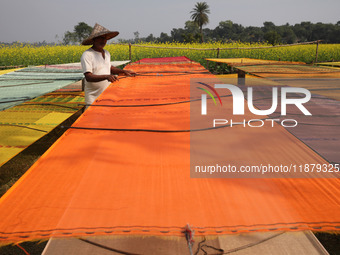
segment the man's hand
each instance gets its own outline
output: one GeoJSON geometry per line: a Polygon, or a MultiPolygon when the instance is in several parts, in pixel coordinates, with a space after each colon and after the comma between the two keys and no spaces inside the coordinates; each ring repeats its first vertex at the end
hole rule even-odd
{"type": "Polygon", "coordinates": [[[125,70],[111,66],[111,74],[115,74],[127,76],[132,77],[130,76],[135,76],[138,75],[134,72],[129,70],[125,70]]]}
{"type": "Polygon", "coordinates": [[[111,82],[114,82],[119,80],[117,76],[118,75],[107,75],[107,78],[106,79],[111,82]]]}
{"type": "Polygon", "coordinates": [[[123,74],[126,76],[136,76],[136,73],[132,71],[128,70],[123,70],[123,74]]]}

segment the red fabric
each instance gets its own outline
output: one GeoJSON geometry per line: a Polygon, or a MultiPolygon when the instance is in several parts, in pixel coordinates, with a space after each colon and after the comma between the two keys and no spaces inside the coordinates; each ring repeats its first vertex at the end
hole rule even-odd
{"type": "Polygon", "coordinates": [[[179,56],[181,57],[173,57],[155,58],[145,58],[138,61],[135,63],[167,63],[184,62],[191,62],[193,61],[184,56],[179,56]]]}

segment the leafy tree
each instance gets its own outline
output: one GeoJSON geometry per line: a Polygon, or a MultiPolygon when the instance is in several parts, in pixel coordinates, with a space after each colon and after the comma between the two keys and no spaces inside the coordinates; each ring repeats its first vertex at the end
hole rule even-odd
{"type": "Polygon", "coordinates": [[[281,26],[277,26],[273,27],[273,31],[274,30],[280,35],[282,43],[287,44],[295,43],[297,39],[297,38],[292,28],[289,24],[290,23],[286,23],[286,24],[281,26]]]}
{"type": "Polygon", "coordinates": [[[145,38],[145,41],[148,42],[153,42],[155,40],[155,36],[154,38],[153,34],[150,34],[149,36],[145,38]]]}
{"type": "Polygon", "coordinates": [[[272,22],[265,21],[263,24],[263,30],[265,33],[269,32],[273,30],[275,30],[275,24],[272,22]]]}
{"type": "Polygon", "coordinates": [[[184,37],[183,35],[185,34],[185,30],[182,28],[175,28],[171,30],[171,36],[172,40],[178,42],[182,42],[184,41],[184,37]]]}
{"type": "Polygon", "coordinates": [[[214,31],[215,38],[216,38],[219,40],[225,41],[226,39],[230,40],[234,40],[236,41],[240,40],[245,37],[245,34],[243,34],[245,30],[245,28],[241,25],[231,22],[233,21],[228,20],[226,21],[221,21],[214,31]]]}
{"type": "Polygon", "coordinates": [[[197,24],[196,22],[192,21],[186,21],[185,23],[185,27],[184,27],[186,32],[189,33],[196,34],[200,33],[200,29],[197,24]]]}
{"type": "Polygon", "coordinates": [[[93,28],[84,22],[79,22],[74,28],[74,32],[78,41],[80,42],[84,40],[86,38],[91,34],[93,28]]]}
{"type": "Polygon", "coordinates": [[[334,32],[331,36],[330,34],[330,41],[333,42],[340,42],[340,21],[338,21],[334,27],[334,32]]]}
{"type": "Polygon", "coordinates": [[[63,44],[67,45],[68,44],[75,44],[77,41],[75,34],[71,32],[67,31],[66,31],[63,38],[63,44]]]}
{"type": "Polygon", "coordinates": [[[92,27],[87,24],[83,22],[79,22],[76,26],[74,26],[74,32],[66,31],[63,38],[63,43],[66,44],[74,44],[81,43],[85,38],[89,36],[92,30],[92,27]]]}
{"type": "Polygon", "coordinates": [[[297,38],[298,43],[299,42],[303,42],[307,41],[307,32],[305,28],[300,24],[295,24],[292,28],[293,31],[297,38]]]}
{"type": "Polygon", "coordinates": [[[201,37],[201,34],[198,25],[193,21],[186,21],[185,24],[184,34],[182,36],[185,42],[199,42],[201,37]]]}
{"type": "Polygon", "coordinates": [[[295,43],[297,38],[293,30],[289,27],[285,27],[283,30],[281,35],[283,43],[288,44],[290,44],[295,43]]]}
{"type": "Polygon", "coordinates": [[[255,27],[249,26],[251,27],[246,27],[244,30],[243,36],[241,40],[241,41],[252,42],[259,42],[264,40],[264,33],[260,27],[255,27]]]}
{"type": "Polygon", "coordinates": [[[172,41],[171,40],[171,38],[167,33],[163,33],[163,31],[160,35],[160,38],[159,36],[158,41],[163,43],[168,42],[172,41]]]}
{"type": "Polygon", "coordinates": [[[221,21],[217,27],[215,29],[216,38],[219,40],[224,39],[222,38],[227,38],[231,39],[232,35],[232,25],[233,25],[232,21],[228,20],[226,21],[221,21]]]}
{"type": "Polygon", "coordinates": [[[205,2],[197,2],[195,6],[191,12],[189,13],[192,13],[191,18],[195,23],[199,26],[201,35],[201,42],[204,42],[203,35],[202,27],[207,24],[209,23],[209,19],[208,14],[210,14],[210,10],[208,4],[205,2]]]}
{"type": "Polygon", "coordinates": [[[135,42],[138,42],[139,41],[139,37],[140,33],[137,31],[133,33],[135,38],[134,39],[135,42]]]}
{"type": "Polygon", "coordinates": [[[281,36],[275,31],[273,30],[268,32],[264,35],[264,39],[269,43],[273,45],[275,45],[279,44],[281,40],[281,36]]]}
{"type": "Polygon", "coordinates": [[[300,24],[303,29],[304,29],[305,33],[306,42],[307,41],[311,41],[312,39],[312,26],[313,26],[311,22],[301,22],[301,24],[300,24]]]}

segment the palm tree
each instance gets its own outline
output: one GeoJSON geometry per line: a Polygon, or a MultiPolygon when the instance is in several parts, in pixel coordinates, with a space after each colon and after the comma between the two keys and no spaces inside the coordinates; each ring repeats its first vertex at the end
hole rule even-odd
{"type": "Polygon", "coordinates": [[[208,4],[205,2],[197,2],[195,6],[191,12],[189,13],[192,13],[191,18],[195,23],[199,26],[201,35],[201,42],[203,42],[203,33],[202,29],[203,25],[205,25],[209,23],[209,19],[208,14],[210,14],[210,12],[208,4]]]}

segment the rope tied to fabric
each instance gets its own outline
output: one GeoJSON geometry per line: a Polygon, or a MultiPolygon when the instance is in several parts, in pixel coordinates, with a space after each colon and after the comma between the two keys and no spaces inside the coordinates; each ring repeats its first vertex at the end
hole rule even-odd
{"type": "Polygon", "coordinates": [[[186,238],[190,253],[190,255],[193,255],[192,246],[194,242],[193,238],[194,234],[194,229],[193,231],[188,223],[185,227],[185,229],[184,233],[186,238]]]}

